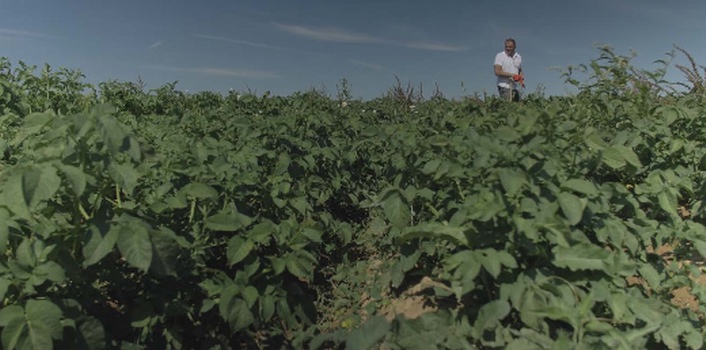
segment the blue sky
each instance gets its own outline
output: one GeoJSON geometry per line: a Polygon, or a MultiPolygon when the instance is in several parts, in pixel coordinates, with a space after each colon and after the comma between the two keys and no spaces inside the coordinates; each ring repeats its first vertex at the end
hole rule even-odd
{"type": "MultiPolygon", "coordinates": [[[[0,14],[0,56],[40,66],[44,64],[81,70],[92,84],[108,80],[135,81],[139,75],[150,89],[175,81],[179,90],[226,92],[230,89],[284,95],[313,88],[326,89],[334,97],[340,78],[349,80],[353,97],[367,99],[378,97],[394,84],[396,75],[403,84],[422,85],[425,93],[430,95],[437,84],[446,97],[454,98],[479,92],[495,93],[495,79],[492,66],[495,53],[502,51],[504,38],[511,37],[517,39],[517,50],[523,57],[528,93],[543,85],[546,95],[562,95],[574,92],[564,85],[558,72],[550,68],[588,62],[599,54],[594,44],[609,44],[620,54],[628,54],[631,49],[639,53],[634,64],[646,68],[655,67],[651,62],[663,58],[676,44],[690,52],[699,64],[706,65],[706,0],[659,1],[655,0],[535,1],[376,1],[362,0],[342,2],[317,0],[278,1],[267,0],[197,1],[16,0],[3,2],[0,14]]],[[[670,78],[682,81],[682,75],[673,66],[670,78]]],[[[675,63],[685,64],[683,56],[678,53],[675,63]]]]}

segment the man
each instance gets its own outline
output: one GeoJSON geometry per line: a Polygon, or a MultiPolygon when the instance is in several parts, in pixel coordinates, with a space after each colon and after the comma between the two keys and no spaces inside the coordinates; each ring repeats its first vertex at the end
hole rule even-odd
{"type": "Polygon", "coordinates": [[[494,70],[497,80],[498,91],[500,96],[509,100],[519,101],[520,97],[517,87],[518,83],[524,87],[524,76],[522,68],[522,58],[516,51],[516,43],[514,39],[508,37],[504,44],[504,51],[497,54],[495,58],[494,66],[494,70]]]}

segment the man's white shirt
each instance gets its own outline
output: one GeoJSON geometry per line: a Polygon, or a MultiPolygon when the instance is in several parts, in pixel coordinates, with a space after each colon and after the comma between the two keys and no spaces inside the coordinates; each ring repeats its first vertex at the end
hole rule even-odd
{"type": "MultiPolygon", "coordinates": [[[[503,71],[514,74],[512,75],[519,74],[521,67],[522,61],[521,57],[516,51],[512,57],[509,56],[503,51],[496,55],[494,65],[500,65],[503,71]]],[[[503,88],[510,88],[512,80],[511,77],[497,76],[497,85],[503,88]]]]}

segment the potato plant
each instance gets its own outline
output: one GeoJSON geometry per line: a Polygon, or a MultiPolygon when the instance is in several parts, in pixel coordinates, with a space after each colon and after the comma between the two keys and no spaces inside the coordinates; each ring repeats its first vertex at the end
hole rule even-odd
{"type": "Polygon", "coordinates": [[[46,67],[37,77],[26,64],[13,69],[6,59],[0,62],[0,315],[0,337],[3,349],[103,349],[340,348],[363,349],[498,348],[521,349],[570,348],[703,348],[705,288],[697,282],[706,253],[705,205],[706,111],[703,94],[681,92],[661,86],[664,69],[650,72],[633,69],[626,58],[604,47],[599,58],[582,67],[591,77],[583,84],[565,72],[567,83],[579,86],[579,95],[559,97],[528,96],[520,104],[494,98],[449,100],[440,95],[414,105],[390,95],[369,101],[349,100],[348,84],[337,100],[315,91],[282,96],[246,94],[182,93],[172,84],[147,92],[134,83],[106,82],[96,89],[81,82],[81,73],[46,67]],[[412,318],[390,308],[395,300],[415,293],[432,307],[412,318]],[[699,306],[688,309],[671,301],[674,290],[687,287],[699,306]]]}

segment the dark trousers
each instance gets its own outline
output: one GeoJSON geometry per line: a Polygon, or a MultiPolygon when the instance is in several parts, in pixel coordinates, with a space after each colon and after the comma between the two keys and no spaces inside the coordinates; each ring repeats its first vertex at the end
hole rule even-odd
{"type": "Polygon", "coordinates": [[[505,99],[512,99],[512,101],[519,101],[520,99],[520,95],[518,90],[509,88],[505,88],[498,86],[498,92],[500,96],[501,97],[505,99]],[[511,95],[509,94],[512,94],[512,98],[510,97],[511,95]]]}

